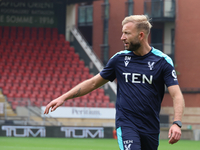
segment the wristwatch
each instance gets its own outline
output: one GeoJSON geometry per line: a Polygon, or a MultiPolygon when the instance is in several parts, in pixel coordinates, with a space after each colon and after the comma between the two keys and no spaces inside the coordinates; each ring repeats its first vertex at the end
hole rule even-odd
{"type": "Polygon", "coordinates": [[[174,121],[173,124],[175,124],[179,126],[181,129],[182,125],[182,122],[180,121],[174,121]]]}

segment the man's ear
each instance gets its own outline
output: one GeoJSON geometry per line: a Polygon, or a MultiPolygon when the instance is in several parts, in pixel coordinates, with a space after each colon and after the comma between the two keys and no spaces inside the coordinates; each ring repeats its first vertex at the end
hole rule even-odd
{"type": "Polygon", "coordinates": [[[139,35],[139,39],[140,41],[144,39],[145,37],[145,36],[144,32],[140,32],[139,35]]]}

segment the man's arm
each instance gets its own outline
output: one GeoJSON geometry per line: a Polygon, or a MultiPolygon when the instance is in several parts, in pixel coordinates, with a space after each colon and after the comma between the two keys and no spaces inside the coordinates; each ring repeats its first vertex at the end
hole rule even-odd
{"type": "Polygon", "coordinates": [[[47,105],[45,110],[44,113],[44,114],[48,114],[49,113],[49,109],[51,108],[51,112],[55,110],[55,109],[63,104],[65,100],[71,99],[77,97],[79,97],[85,95],[90,92],[94,90],[108,82],[108,80],[106,80],[103,78],[102,78],[100,74],[97,74],[97,75],[89,79],[82,82],[76,86],[66,93],[57,98],[52,101],[47,105]]]}
{"type": "MultiPolygon", "coordinates": [[[[184,110],[185,104],[183,96],[181,91],[179,85],[174,85],[169,87],[168,86],[168,90],[173,100],[174,114],[174,121],[182,121],[182,118],[184,110]]],[[[173,124],[170,129],[168,135],[170,139],[169,138],[169,143],[172,144],[173,144],[180,140],[181,136],[181,131],[180,127],[175,124],[173,124]]]]}

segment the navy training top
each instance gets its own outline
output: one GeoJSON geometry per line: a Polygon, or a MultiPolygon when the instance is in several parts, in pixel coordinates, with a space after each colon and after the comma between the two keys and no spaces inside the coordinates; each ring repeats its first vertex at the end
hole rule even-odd
{"type": "Polygon", "coordinates": [[[103,78],[112,81],[117,79],[117,89],[116,112],[116,128],[123,126],[133,127],[141,132],[148,133],[160,133],[159,116],[161,105],[165,91],[165,84],[167,87],[178,84],[176,73],[171,58],[159,50],[152,47],[151,51],[147,54],[143,56],[137,56],[132,52],[127,50],[121,51],[115,54],[108,62],[104,69],[99,73],[103,78]]]}

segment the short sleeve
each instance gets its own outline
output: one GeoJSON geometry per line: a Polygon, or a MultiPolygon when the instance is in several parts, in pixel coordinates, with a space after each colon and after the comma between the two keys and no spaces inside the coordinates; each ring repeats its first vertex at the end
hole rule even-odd
{"type": "MultiPolygon", "coordinates": [[[[163,72],[164,77],[164,81],[167,87],[174,85],[178,85],[178,81],[175,69],[173,65],[173,63],[171,59],[171,64],[167,62],[169,61],[164,61],[164,70],[163,68],[164,74],[163,72]]],[[[167,58],[170,59],[172,58],[167,58]]]]}
{"type": "Polygon", "coordinates": [[[116,76],[115,72],[116,58],[118,57],[112,57],[108,62],[104,68],[100,73],[101,76],[105,79],[111,81],[111,82],[115,80],[116,76]]]}

